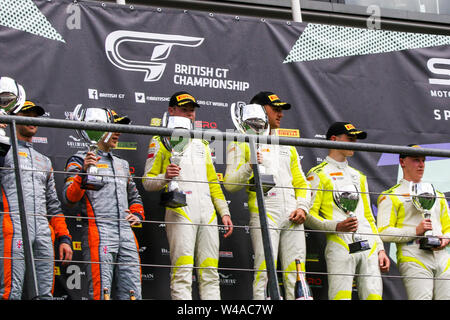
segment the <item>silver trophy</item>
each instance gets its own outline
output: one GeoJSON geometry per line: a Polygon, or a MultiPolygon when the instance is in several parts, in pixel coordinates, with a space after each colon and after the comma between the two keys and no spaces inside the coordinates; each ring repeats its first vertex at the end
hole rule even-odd
{"type": "MultiPolygon", "coordinates": [[[[356,217],[354,211],[356,210],[359,200],[359,193],[355,185],[351,184],[352,185],[336,186],[334,187],[333,198],[336,205],[350,217],[356,217]]],[[[355,231],[352,236],[353,243],[349,243],[349,252],[353,253],[370,249],[370,245],[368,240],[364,240],[360,234],[355,231]]]]}
{"type": "MultiPolygon", "coordinates": [[[[421,212],[425,219],[430,219],[431,215],[430,211],[433,207],[436,201],[436,192],[432,184],[422,182],[418,183],[410,182],[410,193],[412,197],[413,204],[417,210],[421,212]]],[[[440,246],[441,242],[439,237],[433,235],[433,230],[427,230],[424,234],[425,237],[420,239],[420,249],[428,250],[440,246]]]]}
{"type": "MultiPolygon", "coordinates": [[[[269,135],[270,131],[268,116],[263,106],[258,104],[237,104],[233,103],[230,109],[232,121],[236,128],[241,133],[246,134],[269,135]]],[[[262,164],[259,164],[260,178],[264,194],[266,193],[275,186],[275,183],[273,175],[267,174],[266,169],[262,164]]],[[[248,182],[253,185],[248,188],[252,191],[256,190],[254,183],[254,177],[248,182]]],[[[257,144],[255,149],[259,150],[259,144],[257,144]]]]}
{"type": "MultiPolygon", "coordinates": [[[[75,108],[72,114],[72,120],[88,122],[107,123],[112,123],[114,122],[111,110],[104,108],[87,108],[83,109],[81,103],[75,107],[75,108]]],[[[111,136],[111,132],[105,132],[90,130],[75,129],[78,136],[83,140],[88,143],[88,151],[97,154],[98,150],[98,142],[102,140],[107,142],[111,136]]],[[[105,184],[102,177],[98,175],[98,168],[91,164],[86,171],[86,175],[83,175],[81,188],[91,190],[100,190],[105,184]]]]}
{"type": "MultiPolygon", "coordinates": [[[[177,116],[169,116],[167,112],[163,114],[162,125],[164,127],[176,129],[172,135],[173,136],[161,136],[161,141],[165,148],[171,153],[170,162],[179,166],[184,152],[189,145],[191,141],[189,134],[184,134],[183,130],[192,130],[193,126],[192,122],[189,118],[177,116]]],[[[165,207],[175,208],[179,207],[183,207],[187,205],[186,198],[186,194],[180,190],[177,177],[175,177],[168,183],[167,190],[161,194],[160,204],[165,207]]]]}
{"type": "MultiPolygon", "coordinates": [[[[19,84],[13,79],[8,77],[0,77],[0,115],[6,115],[15,114],[19,112],[23,106],[26,99],[26,95],[23,87],[19,84]]],[[[0,156],[5,156],[10,148],[10,139],[6,135],[4,128],[0,128],[0,156]]]]}

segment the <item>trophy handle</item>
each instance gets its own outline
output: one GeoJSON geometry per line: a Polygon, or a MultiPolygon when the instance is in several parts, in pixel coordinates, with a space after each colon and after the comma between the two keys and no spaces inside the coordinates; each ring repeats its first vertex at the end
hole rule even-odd
{"type": "Polygon", "coordinates": [[[18,89],[18,95],[16,103],[12,111],[13,114],[17,114],[22,108],[26,100],[26,94],[24,89],[22,85],[18,84],[17,83],[18,89]]]}
{"type": "MultiPolygon", "coordinates": [[[[85,111],[86,110],[82,109],[82,104],[78,104],[74,109],[70,117],[70,120],[78,121],[82,121],[83,117],[84,117],[85,111]]],[[[75,131],[78,137],[83,140],[86,140],[87,137],[84,135],[82,130],[80,129],[75,129],[75,131]]]]}
{"type": "Polygon", "coordinates": [[[74,109],[70,117],[70,120],[81,121],[85,112],[85,110],[84,109],[80,109],[82,108],[82,104],[78,104],[74,109]]]}
{"type": "Polygon", "coordinates": [[[240,109],[237,105],[236,103],[232,103],[230,109],[231,118],[234,126],[240,133],[245,134],[245,130],[242,127],[239,121],[240,117],[241,119],[240,109]]]}
{"type": "Polygon", "coordinates": [[[168,111],[164,112],[161,122],[161,126],[163,127],[167,127],[168,119],[169,115],[168,117],[168,112],[166,112],[168,111]]]}

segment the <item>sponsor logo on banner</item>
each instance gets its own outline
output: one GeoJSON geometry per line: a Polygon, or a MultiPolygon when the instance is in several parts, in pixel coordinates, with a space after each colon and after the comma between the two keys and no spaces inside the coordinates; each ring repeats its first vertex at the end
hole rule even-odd
{"type": "Polygon", "coordinates": [[[48,142],[48,141],[47,137],[32,137],[32,142],[34,143],[38,143],[47,144],[48,142]]]}
{"type": "Polygon", "coordinates": [[[151,281],[155,279],[155,277],[153,273],[142,273],[142,280],[145,281],[151,281]]]}
{"type": "Polygon", "coordinates": [[[120,150],[137,150],[137,142],[123,142],[119,141],[117,145],[118,146],[113,149],[120,150]]]}
{"type": "Polygon", "coordinates": [[[123,99],[125,98],[125,94],[121,93],[112,93],[100,92],[96,89],[89,88],[88,91],[88,98],[92,100],[98,100],[99,98],[112,99],[123,99]]]}
{"type": "Polygon", "coordinates": [[[191,47],[198,47],[203,43],[204,38],[179,35],[162,34],[158,33],[139,32],[126,30],[119,30],[113,32],[108,35],[105,41],[105,50],[107,57],[112,64],[123,70],[145,73],[144,82],[158,81],[162,76],[166,67],[166,63],[162,62],[168,58],[174,46],[191,47]],[[122,45],[134,43],[140,44],[145,43],[149,44],[149,52],[144,55],[150,56],[150,60],[129,60],[124,58],[121,54],[122,45]]]}
{"type": "MultiPolygon", "coordinates": [[[[446,103],[450,102],[450,59],[436,58],[432,57],[427,62],[427,66],[428,70],[431,74],[428,81],[432,86],[430,89],[430,95],[432,98],[441,99],[439,103],[446,103]]],[[[450,120],[450,106],[446,105],[440,105],[438,106],[434,106],[433,115],[435,120],[450,120]]]]}
{"type": "MultiPolygon", "coordinates": [[[[429,70],[433,75],[434,76],[438,75],[443,76],[448,76],[445,78],[429,78],[429,83],[432,84],[443,85],[450,86],[450,59],[436,58],[430,58],[427,63],[427,67],[429,70]]],[[[450,96],[445,95],[447,96],[445,97],[450,97],[450,96]]]]}
{"type": "Polygon", "coordinates": [[[135,99],[136,103],[145,103],[146,99],[145,93],[141,92],[135,92],[135,99]]]}
{"type": "Polygon", "coordinates": [[[147,247],[146,246],[142,246],[141,248],[140,246],[138,252],[140,253],[144,253],[147,249],[147,247]]]}
{"type": "Polygon", "coordinates": [[[236,91],[246,91],[250,86],[249,82],[229,79],[230,73],[230,69],[226,68],[205,66],[175,64],[174,84],[184,86],[201,87],[236,91]]]}
{"type": "Polygon", "coordinates": [[[234,256],[232,251],[219,251],[219,257],[224,258],[233,258],[234,256]]]}
{"type": "Polygon", "coordinates": [[[233,278],[231,274],[227,274],[221,273],[219,271],[220,280],[220,284],[223,285],[236,285],[237,281],[237,279],[233,278]]]}
{"type": "Polygon", "coordinates": [[[210,129],[217,129],[218,127],[216,122],[212,122],[197,120],[194,124],[195,128],[210,129]]]}
{"type": "Polygon", "coordinates": [[[98,98],[98,91],[95,89],[88,89],[88,95],[89,99],[92,99],[97,100],[98,98]]]}
{"type": "Polygon", "coordinates": [[[88,147],[88,143],[83,141],[79,138],[74,137],[76,136],[70,135],[69,134],[69,139],[71,140],[67,140],[67,146],[71,148],[77,148],[79,149],[86,148],[88,147]]]}
{"type": "MultiPolygon", "coordinates": [[[[169,57],[173,46],[189,47],[193,48],[198,47],[202,44],[205,38],[180,35],[131,31],[129,30],[117,30],[109,34],[105,40],[105,52],[107,57],[112,64],[122,70],[145,73],[143,82],[148,82],[159,81],[165,72],[167,63],[163,62],[169,57]],[[143,45],[141,44],[148,44],[148,51],[144,49],[145,57],[150,56],[150,59],[146,58],[142,60],[136,59],[128,59],[124,58],[124,46],[129,46],[135,44],[143,45]]],[[[200,87],[238,91],[246,91],[250,86],[249,82],[232,79],[230,79],[230,69],[225,67],[189,65],[176,63],[174,67],[174,74],[173,81],[175,85],[184,86],[200,87]]],[[[135,99],[137,103],[145,103],[146,100],[151,100],[141,92],[135,92],[135,99]]],[[[101,94],[90,89],[90,99],[96,99],[102,97],[101,94]]],[[[228,106],[223,103],[217,106],[228,106]]],[[[215,101],[210,104],[214,105],[215,101]]]]}
{"type": "Polygon", "coordinates": [[[321,288],[323,286],[323,282],[321,278],[319,277],[307,277],[307,281],[309,286],[312,287],[316,287],[321,288]]]}
{"type": "Polygon", "coordinates": [[[150,125],[153,126],[161,126],[161,120],[162,122],[161,118],[152,118],[150,122],[150,125]]]}

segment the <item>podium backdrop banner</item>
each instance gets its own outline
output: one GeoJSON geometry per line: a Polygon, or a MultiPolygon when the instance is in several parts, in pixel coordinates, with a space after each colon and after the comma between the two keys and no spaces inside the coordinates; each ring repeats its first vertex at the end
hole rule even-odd
{"type": "MultiPolygon", "coordinates": [[[[429,148],[448,149],[450,112],[450,37],[322,25],[174,9],[79,1],[5,0],[0,3],[0,50],[1,54],[0,75],[14,78],[24,86],[28,99],[43,106],[49,118],[68,119],[76,105],[81,104],[85,107],[107,107],[129,116],[136,125],[159,125],[171,95],[177,91],[186,90],[196,97],[200,105],[195,124],[196,129],[225,131],[234,129],[230,114],[230,105],[248,103],[258,91],[273,91],[283,100],[292,104],[291,110],[285,111],[282,121],[282,134],[288,136],[323,139],[330,124],[335,121],[347,121],[368,132],[368,138],[363,142],[401,145],[415,143],[429,148]]],[[[142,267],[143,298],[148,299],[170,299],[170,252],[165,233],[164,209],[159,206],[159,192],[146,192],[139,178],[137,184],[145,205],[147,220],[156,221],[133,229],[139,241],[142,267]]],[[[221,238],[219,269],[222,299],[251,299],[253,273],[242,269],[253,269],[253,255],[248,226],[236,229],[230,238],[221,238]]],[[[367,175],[375,217],[378,194],[394,185],[401,177],[397,154],[357,152],[349,164],[367,175]]],[[[55,296],[62,299],[87,299],[85,273],[81,261],[81,236],[82,218],[67,218],[74,242],[74,262],[65,268],[57,264],[57,280],[55,296]]],[[[72,130],[41,127],[34,138],[35,148],[52,158],[55,171],[63,171],[68,157],[86,146],[72,130]]],[[[325,242],[323,234],[307,232],[307,277],[316,299],[327,299],[326,265],[323,256],[325,242]]],[[[116,154],[129,161],[134,176],[143,176],[150,136],[122,134],[116,154]]],[[[428,158],[425,179],[442,192],[450,192],[450,159],[428,158]]],[[[232,194],[225,191],[234,225],[247,226],[249,218],[246,193],[242,191],[232,194]]],[[[327,149],[298,148],[305,174],[326,157],[327,149]]],[[[406,299],[405,291],[399,278],[384,278],[384,299],[406,299]]],[[[217,172],[221,178],[225,172],[225,143],[213,142],[212,147],[217,172]]],[[[385,246],[393,261],[391,275],[398,275],[394,246],[386,242],[385,246]]],[[[64,174],[56,173],[56,181],[60,199],[64,180],[64,174]]],[[[77,209],[64,208],[67,216],[81,215],[77,209]]],[[[198,298],[194,273],[194,298],[198,298]]]]}

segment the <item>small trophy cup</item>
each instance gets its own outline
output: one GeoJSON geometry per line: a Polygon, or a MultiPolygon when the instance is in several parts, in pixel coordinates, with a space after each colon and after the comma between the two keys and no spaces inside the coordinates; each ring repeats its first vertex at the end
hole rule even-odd
{"type": "MultiPolygon", "coordinates": [[[[335,186],[334,189],[338,191],[333,191],[333,198],[336,205],[350,217],[356,217],[354,211],[356,210],[359,200],[359,194],[356,186],[352,185],[346,185],[339,187],[335,186]]],[[[351,254],[356,252],[363,251],[370,249],[370,246],[368,240],[363,240],[361,236],[355,232],[352,236],[354,242],[349,244],[349,251],[351,254]]]]}
{"type": "MultiPolygon", "coordinates": [[[[82,105],[78,104],[75,108],[72,114],[72,120],[89,122],[114,123],[112,114],[110,110],[105,108],[91,108],[81,109],[82,105]]],[[[98,142],[104,139],[107,140],[111,135],[111,133],[89,130],[85,130],[75,129],[77,135],[86,142],[88,143],[88,151],[97,154],[98,148],[98,142]]],[[[87,175],[83,175],[81,186],[82,189],[93,190],[100,190],[104,185],[103,177],[98,175],[98,168],[91,164],[86,171],[87,175]]]]}
{"type": "MultiPolygon", "coordinates": [[[[25,101],[26,97],[23,87],[11,78],[7,77],[0,77],[0,115],[9,115],[14,113],[18,113],[21,109],[25,101]]],[[[0,156],[5,156],[10,148],[10,139],[6,135],[4,128],[0,128],[0,156]]]]}
{"type": "MultiPolygon", "coordinates": [[[[184,152],[190,143],[191,141],[190,137],[175,134],[176,130],[171,137],[165,136],[161,136],[161,141],[165,148],[171,153],[170,162],[179,166],[184,152]]],[[[167,190],[161,194],[160,205],[167,207],[174,208],[183,207],[187,205],[185,193],[181,191],[176,176],[168,183],[167,190]]],[[[169,116],[166,111],[163,116],[162,121],[162,126],[170,128],[185,130],[192,130],[193,126],[192,122],[189,118],[177,116],[169,116]]]]}
{"type": "MultiPolygon", "coordinates": [[[[432,184],[428,183],[415,183],[411,182],[411,191],[412,201],[417,210],[421,212],[425,219],[430,219],[431,215],[430,211],[433,207],[435,203],[436,199],[436,192],[432,184]]],[[[436,236],[434,236],[432,230],[427,230],[424,234],[425,237],[420,239],[420,249],[429,250],[436,247],[439,247],[441,243],[440,239],[436,236]]]]}
{"type": "MultiPolygon", "coordinates": [[[[258,104],[251,104],[245,105],[241,104],[237,105],[233,103],[230,108],[232,121],[238,131],[245,134],[268,135],[270,131],[270,129],[268,117],[264,107],[258,104]]],[[[259,164],[260,178],[264,194],[274,187],[275,183],[273,175],[266,173],[266,168],[261,164],[259,164]]],[[[252,191],[256,190],[254,184],[254,177],[248,182],[253,185],[248,188],[252,191]]],[[[257,151],[259,148],[259,144],[256,145],[257,151]]]]}

